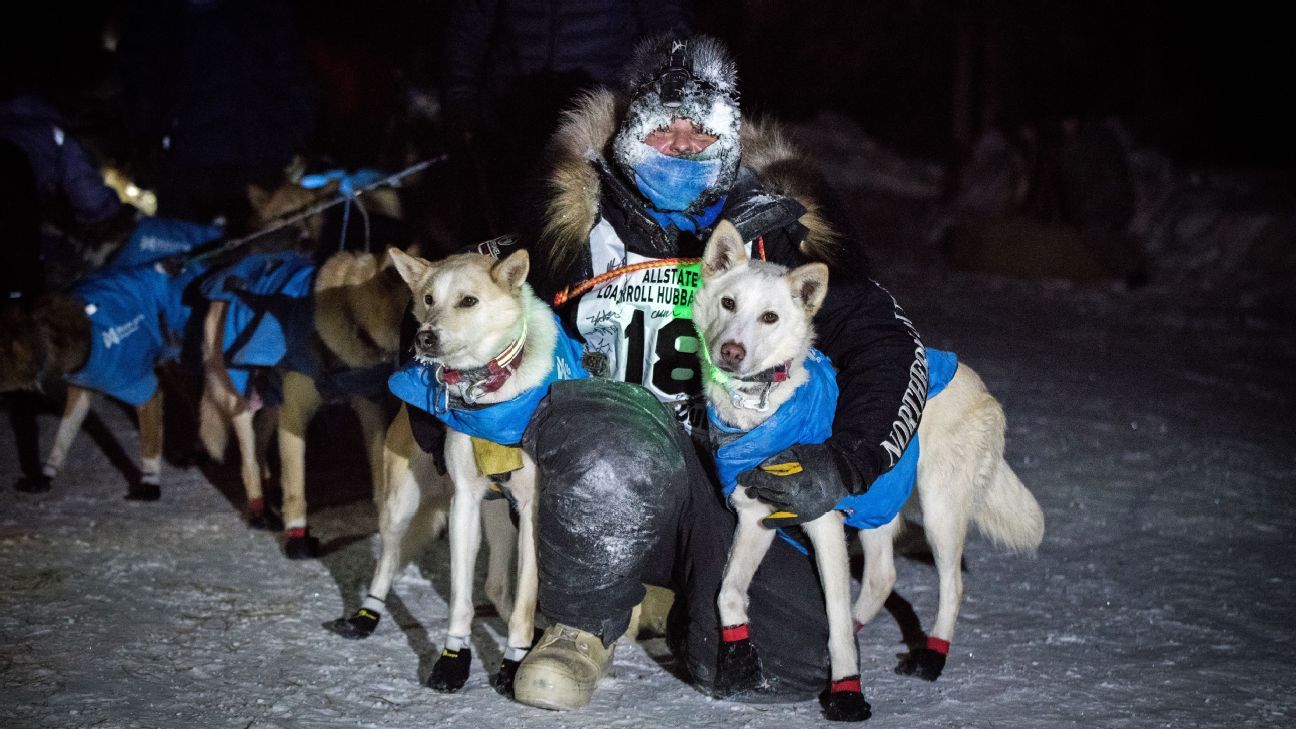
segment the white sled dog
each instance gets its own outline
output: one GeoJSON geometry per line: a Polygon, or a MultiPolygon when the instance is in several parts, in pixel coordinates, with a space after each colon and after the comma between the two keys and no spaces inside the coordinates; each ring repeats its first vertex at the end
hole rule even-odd
{"type": "Polygon", "coordinates": [[[498,692],[511,697],[513,675],[533,642],[538,580],[535,538],[536,476],[534,462],[515,446],[536,403],[554,379],[567,379],[583,371],[569,356],[574,349],[550,309],[539,300],[526,283],[530,257],[521,249],[499,259],[479,253],[461,253],[433,263],[390,249],[396,268],[412,291],[418,329],[414,342],[415,360],[392,376],[391,389],[405,403],[387,431],[384,456],[384,483],[378,503],[382,550],[368,594],[357,614],[329,626],[346,637],[363,637],[374,630],[400,559],[400,547],[421,500],[442,487],[432,456],[417,440],[411,420],[430,414],[446,423],[445,462],[453,487],[449,517],[451,595],[447,640],[426,684],[441,692],[455,692],[464,686],[472,663],[469,636],[473,614],[473,573],[484,521],[491,550],[486,592],[508,621],[508,642],[503,662],[493,682],[498,692]],[[507,509],[482,505],[487,495],[504,495],[517,513],[517,588],[511,611],[507,607],[509,554],[504,541],[513,537],[507,509]]]}
{"type": "MultiPolygon", "coordinates": [[[[1002,409],[971,368],[959,363],[944,390],[929,398],[918,431],[917,481],[907,504],[919,507],[940,580],[939,604],[935,625],[924,646],[916,647],[898,670],[935,680],[944,665],[962,594],[960,564],[969,521],[995,542],[1015,551],[1031,551],[1041,543],[1044,527],[1042,509],[1003,459],[1005,421],[1002,409]]],[[[811,366],[827,367],[827,358],[811,348],[814,336],[811,320],[823,301],[827,287],[827,266],[813,262],[790,271],[774,264],[750,260],[737,230],[726,221],[720,224],[706,246],[702,263],[702,284],[694,305],[694,318],[712,363],[724,375],[706,378],[705,393],[715,415],[730,433],[751,431],[768,419],[810,380],[811,366]],[[752,377],[786,363],[785,379],[771,385],[768,378],[752,377]]],[[[850,578],[841,511],[834,510],[802,526],[813,544],[826,599],[832,684],[821,699],[829,719],[851,720],[867,719],[870,710],[859,689],[857,651],[852,622],[867,623],[878,611],[896,582],[892,543],[901,523],[899,512],[880,527],[859,530],[865,559],[862,587],[854,608],[850,609],[850,578]]],[[[748,585],[777,532],[760,524],[775,509],[746,496],[742,487],[733,489],[731,501],[738,513],[738,525],[718,601],[723,626],[746,626],[748,585]]],[[[759,683],[759,662],[753,659],[759,683]]]]}

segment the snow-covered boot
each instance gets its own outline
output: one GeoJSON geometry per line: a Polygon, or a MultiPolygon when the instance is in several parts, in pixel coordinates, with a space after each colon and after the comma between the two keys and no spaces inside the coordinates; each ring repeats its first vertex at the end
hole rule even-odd
{"type": "Polygon", "coordinates": [[[541,708],[559,710],[580,708],[588,704],[599,681],[609,671],[617,642],[605,647],[601,638],[595,634],[561,624],[554,624],[546,630],[537,644],[521,662],[514,680],[514,697],[521,703],[541,708]]]}
{"type": "Polygon", "coordinates": [[[675,598],[674,592],[666,588],[650,585],[645,585],[645,596],[640,605],[638,628],[636,638],[643,639],[662,637],[667,634],[667,620],[675,598]]]}
{"type": "Polygon", "coordinates": [[[854,675],[831,683],[828,689],[823,692],[819,698],[825,718],[832,721],[865,721],[871,716],[871,706],[864,698],[859,675],[854,675]]]}
{"type": "Polygon", "coordinates": [[[941,674],[945,665],[950,643],[939,638],[927,637],[923,647],[913,649],[907,654],[902,655],[900,662],[895,669],[896,673],[903,675],[914,675],[929,681],[935,681],[941,674]]]}
{"type": "Polygon", "coordinates": [[[749,637],[747,624],[723,628],[717,664],[714,693],[717,698],[725,698],[762,691],[766,684],[759,655],[749,637]]]}

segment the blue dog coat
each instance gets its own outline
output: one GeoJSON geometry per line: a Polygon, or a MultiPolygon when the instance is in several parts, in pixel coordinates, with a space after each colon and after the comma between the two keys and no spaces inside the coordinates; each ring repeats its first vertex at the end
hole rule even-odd
{"type": "MultiPolygon", "coordinates": [[[[815,444],[825,442],[831,435],[838,393],[834,371],[827,356],[817,350],[811,350],[805,361],[810,378],[770,417],[751,431],[743,432],[721,422],[712,407],[708,407],[710,423],[720,434],[742,434],[714,449],[717,471],[725,497],[729,497],[737,486],[739,474],[756,467],[770,457],[798,443],[815,444]]],[[[844,513],[846,525],[858,528],[872,528],[886,524],[894,518],[910,495],[916,479],[916,468],[921,447],[916,432],[896,464],[876,479],[866,492],[845,497],[834,507],[844,513]]],[[[929,375],[928,400],[936,396],[948,385],[957,367],[957,359],[953,353],[927,348],[929,375]]]]}
{"type": "Polygon", "coordinates": [[[221,237],[224,231],[218,226],[198,224],[182,220],[151,217],[145,217],[138,222],[133,232],[105,268],[120,269],[151,263],[174,256],[187,254],[197,247],[221,237]]]}
{"type": "Polygon", "coordinates": [[[73,290],[74,295],[84,302],[91,329],[90,354],[85,364],[77,371],[66,376],[66,381],[74,385],[101,392],[134,406],[142,405],[153,396],[158,384],[154,368],[159,361],[179,356],[179,343],[192,310],[182,300],[183,289],[204,272],[203,266],[191,264],[175,276],[168,275],[159,264],[101,271],[83,279],[73,290]]]}
{"type": "Polygon", "coordinates": [[[432,414],[453,430],[504,445],[515,445],[519,442],[539,402],[547,395],[550,385],[556,381],[588,378],[589,374],[581,364],[582,347],[567,335],[555,314],[554,321],[559,335],[555,345],[553,366],[541,383],[510,400],[484,406],[462,407],[450,401],[446,387],[436,377],[435,368],[412,359],[388,379],[389,390],[404,402],[432,414]]]}
{"type": "Polygon", "coordinates": [[[246,397],[253,368],[278,366],[291,351],[297,352],[312,346],[313,320],[313,287],[317,268],[310,259],[296,251],[251,255],[216,273],[202,283],[202,293],[208,300],[228,302],[223,335],[223,347],[228,374],[236,390],[246,397]]]}

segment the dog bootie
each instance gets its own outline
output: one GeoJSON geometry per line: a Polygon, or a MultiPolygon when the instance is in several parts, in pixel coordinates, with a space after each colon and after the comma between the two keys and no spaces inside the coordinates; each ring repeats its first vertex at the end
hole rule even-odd
{"type": "Polygon", "coordinates": [[[249,528],[260,530],[279,531],[283,529],[283,524],[277,515],[272,512],[266,503],[264,498],[257,498],[248,502],[246,510],[246,520],[249,528]]]}
{"type": "Polygon", "coordinates": [[[319,542],[317,538],[310,536],[308,527],[289,528],[285,534],[286,538],[284,547],[286,556],[290,559],[303,559],[314,558],[318,556],[319,542]]]}
{"type": "Polygon", "coordinates": [[[722,641],[720,645],[714,689],[716,698],[726,698],[738,695],[763,692],[767,687],[759,656],[749,637],[748,626],[744,624],[722,628],[722,641]]]}
{"type": "Polygon", "coordinates": [[[553,710],[578,709],[588,704],[598,683],[611,668],[616,642],[606,647],[598,635],[562,624],[554,624],[547,628],[533,649],[521,662],[514,680],[514,698],[522,704],[553,710]]]}
{"type": "Polygon", "coordinates": [[[380,621],[381,614],[361,607],[349,617],[344,617],[323,623],[323,627],[347,639],[365,639],[373,633],[380,621]]]}
{"type": "Polygon", "coordinates": [[[492,685],[498,693],[510,699],[514,697],[514,687],[516,675],[521,663],[521,660],[512,660],[504,658],[499,669],[492,681],[492,685]]]}
{"type": "Polygon", "coordinates": [[[125,498],[129,500],[144,501],[154,501],[159,499],[161,494],[157,474],[143,474],[140,478],[130,484],[125,498]]]}
{"type": "Polygon", "coordinates": [[[52,479],[45,475],[39,474],[32,476],[23,476],[14,483],[14,489],[21,492],[28,493],[42,493],[51,490],[52,479]]]}
{"type": "Polygon", "coordinates": [[[443,649],[430,674],[427,681],[427,686],[438,692],[447,693],[453,693],[462,688],[466,682],[471,666],[471,649],[464,646],[454,651],[447,647],[443,649]]]}
{"type": "Polygon", "coordinates": [[[908,654],[901,654],[900,661],[895,670],[896,674],[907,675],[913,675],[928,681],[935,681],[941,674],[945,666],[950,645],[948,641],[928,636],[923,647],[912,649],[908,654]]]}
{"type": "MultiPolygon", "coordinates": [[[[529,647],[524,648],[509,646],[505,651],[501,665],[497,673],[492,679],[492,685],[498,693],[510,699],[514,698],[514,685],[516,675],[522,661],[529,652],[529,647]]],[[[533,638],[532,645],[539,638],[533,638]]]]}
{"type": "Polygon", "coordinates": [[[859,676],[855,675],[831,683],[828,689],[821,694],[819,699],[825,718],[832,721],[854,722],[867,720],[871,715],[871,707],[864,697],[859,676]]]}

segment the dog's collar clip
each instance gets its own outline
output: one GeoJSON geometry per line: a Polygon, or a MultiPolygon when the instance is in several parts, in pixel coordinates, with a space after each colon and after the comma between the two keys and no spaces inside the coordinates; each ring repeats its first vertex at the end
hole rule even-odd
{"type": "Polygon", "coordinates": [[[461,391],[460,397],[468,405],[476,405],[481,397],[499,390],[505,383],[515,370],[514,364],[519,360],[524,350],[526,335],[525,319],[522,332],[498,355],[482,367],[464,370],[453,370],[438,364],[436,372],[436,379],[447,387],[447,400],[450,386],[457,386],[461,391]]]}
{"type": "Polygon", "coordinates": [[[787,380],[791,362],[790,360],[745,378],[731,377],[731,384],[727,387],[732,404],[737,408],[755,410],[762,413],[769,409],[769,396],[774,387],[787,380]],[[750,394],[744,391],[741,383],[755,383],[761,385],[755,393],[750,394]]]}

